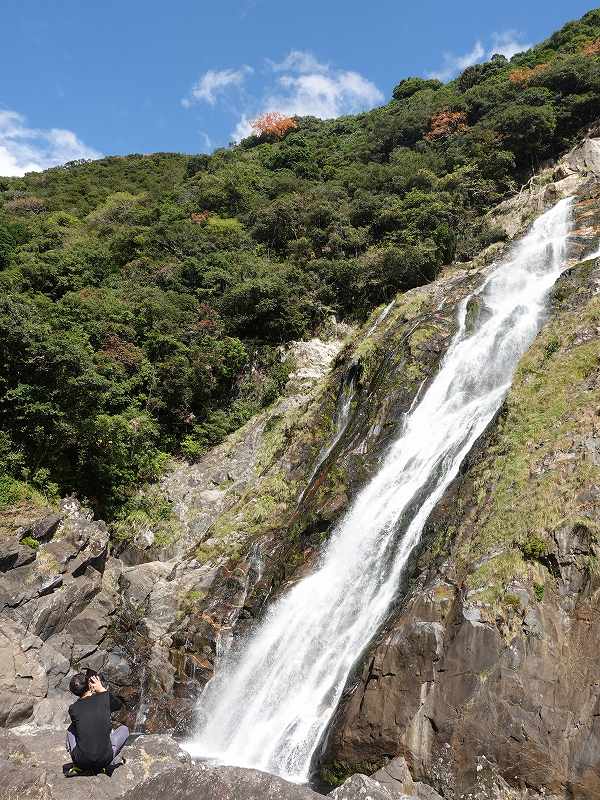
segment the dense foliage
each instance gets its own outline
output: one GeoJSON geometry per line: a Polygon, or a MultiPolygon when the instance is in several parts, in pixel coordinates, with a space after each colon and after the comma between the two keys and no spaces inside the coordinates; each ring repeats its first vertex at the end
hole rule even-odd
{"type": "Polygon", "coordinates": [[[234,147],[194,157],[169,154],[107,158],[0,181],[0,471],[44,485],[50,482],[85,494],[107,514],[119,507],[141,481],[154,479],[170,452],[195,457],[276,397],[287,376],[277,345],[315,333],[329,316],[359,318],[397,293],[433,279],[445,263],[467,259],[502,235],[484,222],[484,212],[523,183],[541,162],[562,153],[600,113],[600,11],[593,11],[526,53],[470,67],[449,84],[412,77],[398,83],[389,104],[365,114],[325,121],[302,117],[275,135],[267,129],[234,147]]]}

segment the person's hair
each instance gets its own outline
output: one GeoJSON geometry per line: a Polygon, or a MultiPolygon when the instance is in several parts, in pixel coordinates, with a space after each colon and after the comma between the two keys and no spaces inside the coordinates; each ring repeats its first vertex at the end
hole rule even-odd
{"type": "Polygon", "coordinates": [[[77,673],[71,678],[69,687],[71,692],[77,696],[80,697],[87,691],[88,687],[88,680],[86,674],[82,672],[77,673]]]}

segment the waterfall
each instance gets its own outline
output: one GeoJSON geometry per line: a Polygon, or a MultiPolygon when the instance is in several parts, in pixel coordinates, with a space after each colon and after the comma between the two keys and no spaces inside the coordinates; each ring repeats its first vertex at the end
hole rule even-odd
{"type": "Polygon", "coordinates": [[[365,338],[368,338],[376,329],[386,318],[391,310],[395,304],[395,298],[382,310],[368,331],[365,338]]]}
{"type": "Polygon", "coordinates": [[[437,373],[404,420],[377,473],[361,491],[332,534],[314,572],[297,583],[270,607],[263,621],[246,640],[233,649],[199,701],[200,729],[187,748],[192,755],[228,764],[257,768],[301,783],[308,779],[313,757],[339,701],[351,669],[383,622],[396,595],[407,559],[418,542],[427,517],[458,472],[461,462],[501,405],[520,357],[531,343],[543,319],[548,293],[565,265],[565,244],[570,225],[571,200],[563,200],[536,221],[527,235],[511,251],[507,258],[493,268],[483,285],[475,293],[480,313],[466,325],[468,297],[459,308],[459,327],[437,373]]]}
{"type": "MultiPolygon", "coordinates": [[[[350,421],[352,402],[356,392],[357,366],[356,362],[352,362],[342,381],[341,389],[339,393],[334,416],[335,428],[334,434],[330,442],[324,445],[317,457],[315,465],[303,490],[298,498],[298,504],[302,503],[321,468],[344,434],[350,421]]],[[[395,298],[379,313],[374,322],[364,336],[363,341],[371,336],[380,324],[384,321],[395,304],[395,298]]]]}
{"type": "Polygon", "coordinates": [[[344,376],[338,398],[334,417],[335,427],[335,431],[331,441],[322,448],[317,458],[316,463],[312,471],[305,487],[298,499],[298,503],[301,503],[306,495],[319,471],[347,429],[350,419],[350,414],[353,400],[356,390],[356,369],[354,364],[344,376]]]}

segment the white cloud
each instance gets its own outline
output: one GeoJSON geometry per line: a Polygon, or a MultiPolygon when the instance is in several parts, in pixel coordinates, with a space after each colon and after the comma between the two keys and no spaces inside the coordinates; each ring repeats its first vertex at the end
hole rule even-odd
{"type": "Polygon", "coordinates": [[[195,102],[206,102],[213,106],[216,102],[217,96],[232,86],[241,86],[249,75],[253,72],[251,67],[245,65],[237,69],[209,70],[203,74],[192,88],[189,95],[181,101],[184,107],[189,107],[195,102]]]}
{"type": "Polygon", "coordinates": [[[101,158],[101,153],[87,146],[71,131],[63,129],[38,129],[28,128],[24,116],[14,111],[0,110],[0,176],[21,176],[30,171],[38,171],[70,161],[84,158],[89,159],[101,158]]]}
{"type": "Polygon", "coordinates": [[[204,141],[207,151],[211,150],[213,145],[212,141],[209,135],[204,131],[199,131],[199,133],[201,137],[204,141]]]}
{"type": "Polygon", "coordinates": [[[337,117],[343,114],[353,113],[376,104],[384,99],[382,94],[375,85],[356,72],[337,72],[332,74],[310,73],[297,76],[286,74],[279,79],[278,86],[272,94],[268,95],[264,103],[264,110],[276,110],[288,116],[314,116],[324,119],[337,117]]]}
{"type": "Polygon", "coordinates": [[[238,141],[251,133],[250,118],[269,111],[276,111],[287,116],[313,116],[323,119],[327,119],[358,112],[384,101],[384,96],[375,84],[357,72],[348,70],[339,70],[319,61],[311,52],[292,50],[280,63],[267,61],[269,69],[273,72],[272,82],[268,83],[262,99],[253,111],[245,109],[233,133],[234,140],[238,141]]]}
{"type": "Polygon", "coordinates": [[[245,113],[243,113],[231,135],[232,141],[237,142],[244,138],[248,137],[253,131],[251,121],[245,113]]]}
{"type": "Polygon", "coordinates": [[[491,36],[491,47],[485,48],[480,38],[476,41],[472,49],[463,55],[458,55],[450,53],[444,53],[442,67],[438,70],[428,73],[428,77],[435,78],[445,82],[453,78],[468,67],[490,58],[495,54],[504,55],[508,60],[517,53],[528,49],[533,45],[528,42],[521,41],[521,34],[513,29],[500,32],[494,32],[491,36]]]}
{"type": "Polygon", "coordinates": [[[520,41],[521,35],[518,31],[512,30],[508,30],[503,32],[496,32],[492,34],[492,45],[488,53],[488,57],[497,54],[504,55],[508,60],[517,53],[530,49],[533,43],[520,41]]]}
{"type": "Polygon", "coordinates": [[[273,62],[267,58],[267,64],[276,72],[280,72],[295,71],[301,73],[325,73],[329,71],[329,66],[318,61],[314,55],[308,51],[292,50],[288,54],[281,62],[273,62]]]}
{"type": "Polygon", "coordinates": [[[232,135],[233,140],[238,141],[252,133],[251,120],[269,111],[278,112],[288,116],[313,116],[325,119],[358,112],[384,101],[384,96],[375,84],[357,72],[350,70],[341,70],[319,61],[311,52],[300,50],[291,50],[281,62],[265,59],[266,68],[258,73],[251,67],[247,66],[219,71],[211,69],[203,75],[183,103],[188,108],[195,101],[204,101],[215,106],[217,99],[225,99],[239,117],[232,135]],[[263,86],[252,96],[244,85],[244,91],[239,90],[252,73],[263,79],[263,86]],[[231,89],[237,98],[237,104],[231,102],[231,89]],[[229,89],[230,95],[224,98],[229,89]]]}
{"type": "Polygon", "coordinates": [[[470,52],[461,55],[457,55],[446,52],[443,56],[443,65],[439,70],[429,73],[428,77],[437,79],[446,82],[468,67],[482,60],[485,55],[485,50],[481,41],[477,41],[470,52]]]}

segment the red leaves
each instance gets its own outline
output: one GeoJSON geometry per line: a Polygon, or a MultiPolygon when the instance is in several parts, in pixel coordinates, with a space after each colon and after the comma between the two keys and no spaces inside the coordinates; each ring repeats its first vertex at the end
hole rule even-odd
{"type": "Polygon", "coordinates": [[[584,45],[581,51],[584,55],[589,56],[594,56],[600,54],[600,38],[589,42],[584,45]]]}
{"type": "Polygon", "coordinates": [[[132,343],[124,340],[115,334],[108,334],[105,338],[100,353],[111,360],[119,363],[126,368],[131,369],[135,368],[143,359],[143,354],[141,350],[132,343]]]}
{"type": "Polygon", "coordinates": [[[211,215],[210,211],[204,210],[204,211],[192,213],[190,218],[192,223],[200,225],[206,223],[211,215]]]}
{"type": "Polygon", "coordinates": [[[509,73],[508,77],[511,82],[517,84],[524,84],[529,82],[542,73],[548,68],[548,64],[542,63],[530,68],[528,67],[519,68],[514,70],[509,73]]]}
{"type": "Polygon", "coordinates": [[[297,127],[297,123],[294,118],[285,116],[278,112],[268,112],[249,123],[259,136],[272,136],[276,138],[282,138],[288,131],[297,127]]]}
{"type": "Polygon", "coordinates": [[[424,138],[430,140],[438,139],[455,133],[459,133],[467,129],[467,116],[464,112],[445,110],[439,112],[432,117],[430,121],[430,129],[424,138]]]}

